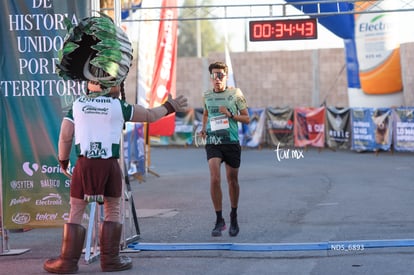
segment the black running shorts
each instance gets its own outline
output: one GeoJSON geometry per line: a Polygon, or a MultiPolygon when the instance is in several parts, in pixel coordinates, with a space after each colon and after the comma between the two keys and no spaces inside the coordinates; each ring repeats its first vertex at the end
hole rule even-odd
{"type": "Polygon", "coordinates": [[[207,160],[208,160],[212,158],[221,158],[222,162],[224,162],[233,168],[238,168],[240,167],[241,157],[241,147],[239,143],[234,143],[236,144],[222,144],[216,145],[210,144],[206,144],[205,147],[207,155],[207,160]]]}

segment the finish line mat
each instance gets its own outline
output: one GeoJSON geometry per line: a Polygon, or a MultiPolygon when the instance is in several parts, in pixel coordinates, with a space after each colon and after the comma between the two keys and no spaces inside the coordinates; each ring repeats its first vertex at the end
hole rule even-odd
{"type": "Polygon", "coordinates": [[[136,242],[128,245],[128,249],[143,251],[179,251],[202,250],[217,250],[240,251],[262,252],[271,251],[310,251],[317,250],[346,251],[353,251],[357,252],[365,249],[372,248],[406,247],[414,247],[414,239],[391,239],[389,240],[367,240],[345,241],[334,241],[311,243],[241,243],[142,243],[136,242]]]}

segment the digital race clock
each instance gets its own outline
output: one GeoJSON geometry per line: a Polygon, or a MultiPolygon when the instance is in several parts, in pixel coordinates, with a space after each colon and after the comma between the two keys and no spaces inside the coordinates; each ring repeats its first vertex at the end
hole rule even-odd
{"type": "Polygon", "coordinates": [[[292,19],[278,20],[256,21],[250,21],[249,24],[250,41],[266,41],[289,40],[312,39],[317,39],[317,20],[314,18],[307,18],[305,19],[292,19]]]}

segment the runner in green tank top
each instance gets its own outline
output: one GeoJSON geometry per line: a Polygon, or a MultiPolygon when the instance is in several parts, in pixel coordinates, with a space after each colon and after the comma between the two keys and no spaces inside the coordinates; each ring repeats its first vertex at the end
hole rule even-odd
{"type": "Polygon", "coordinates": [[[237,219],[237,212],[240,188],[238,181],[238,174],[240,165],[241,149],[238,136],[238,122],[248,124],[250,120],[248,112],[246,100],[241,90],[237,88],[227,87],[228,71],[228,66],[222,62],[216,62],[209,65],[209,69],[210,77],[213,89],[204,93],[203,98],[204,107],[201,136],[207,142],[205,147],[210,173],[210,191],[211,197],[216,214],[216,221],[214,229],[212,231],[212,236],[221,236],[226,227],[222,214],[222,197],[220,167],[222,162],[225,162],[226,176],[229,188],[229,193],[231,206],[229,235],[235,237],[239,232],[239,227],[237,219]]]}

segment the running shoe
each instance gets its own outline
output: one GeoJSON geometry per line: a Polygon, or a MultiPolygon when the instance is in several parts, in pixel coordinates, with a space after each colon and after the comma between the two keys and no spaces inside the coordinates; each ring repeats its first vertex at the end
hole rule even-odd
{"type": "Polygon", "coordinates": [[[237,220],[237,216],[235,217],[231,217],[231,222],[229,231],[229,235],[232,237],[233,237],[237,236],[239,232],[239,228],[237,220]]]}
{"type": "Polygon", "coordinates": [[[226,229],[226,227],[224,219],[222,218],[221,220],[216,222],[214,229],[212,231],[212,235],[213,237],[217,237],[222,236],[222,231],[226,229]]]}

